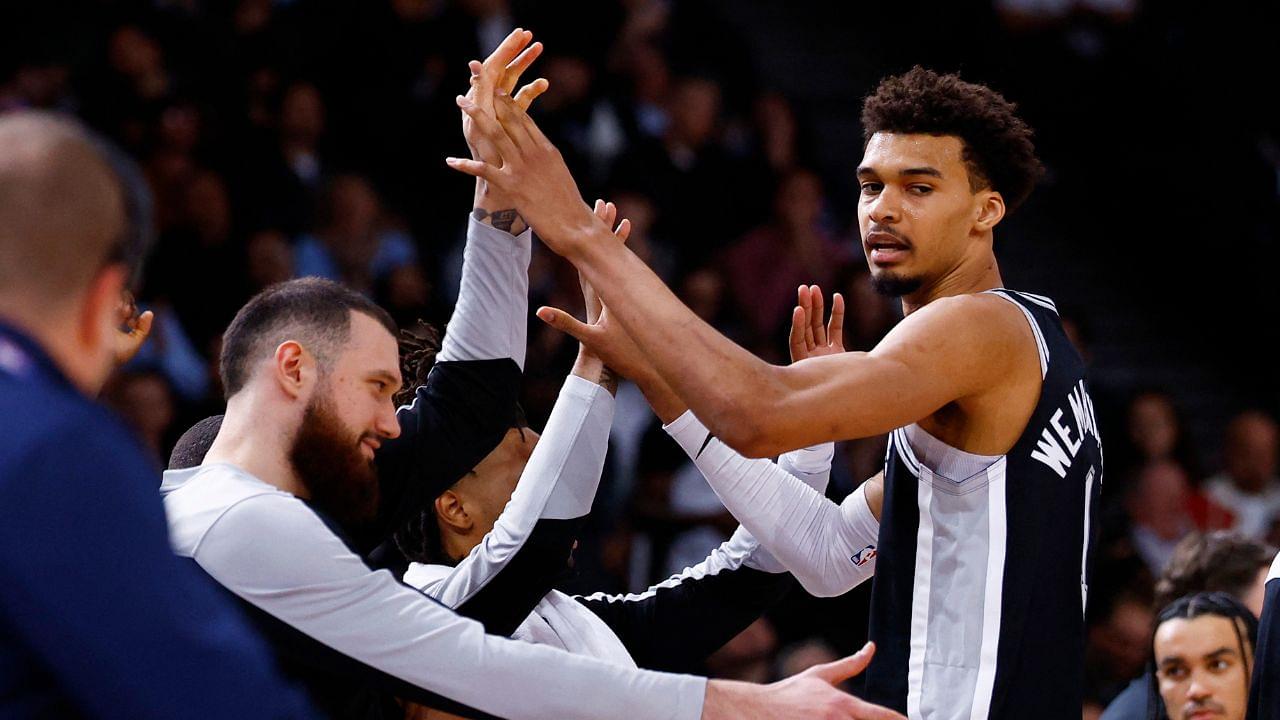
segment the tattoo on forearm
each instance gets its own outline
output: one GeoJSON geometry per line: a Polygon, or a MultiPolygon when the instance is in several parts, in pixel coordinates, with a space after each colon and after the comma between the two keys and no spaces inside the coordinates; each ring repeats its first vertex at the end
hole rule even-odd
{"type": "Polygon", "coordinates": [[[472,215],[478,221],[483,222],[487,222],[496,228],[510,233],[514,224],[518,221],[523,221],[516,209],[507,209],[490,212],[482,208],[474,208],[472,215]]]}
{"type": "Polygon", "coordinates": [[[616,396],[619,380],[617,373],[607,366],[603,366],[599,376],[598,384],[604,388],[612,395],[616,396]]]}

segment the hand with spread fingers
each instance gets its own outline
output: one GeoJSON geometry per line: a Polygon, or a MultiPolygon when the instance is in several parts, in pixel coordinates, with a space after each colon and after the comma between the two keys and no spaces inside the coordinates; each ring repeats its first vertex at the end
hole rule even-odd
{"type": "MultiPolygon", "coordinates": [[[[525,85],[511,97],[522,75],[541,54],[544,46],[539,42],[532,42],[532,32],[518,28],[509,34],[485,61],[470,61],[469,68],[471,73],[469,90],[465,96],[459,96],[459,103],[465,100],[493,116],[495,98],[504,97],[526,112],[531,103],[549,87],[547,79],[539,78],[525,85]]],[[[478,178],[473,212],[477,219],[516,235],[522,232],[527,225],[521,218],[508,194],[478,178]]],[[[462,117],[463,134],[474,161],[494,161],[499,156],[491,141],[478,131],[472,116],[464,113],[462,117]]]]}
{"type": "Polygon", "coordinates": [[[790,356],[793,363],[811,357],[818,357],[844,352],[843,335],[843,323],[845,311],[844,300],[840,293],[835,293],[832,299],[831,317],[828,324],[823,324],[824,304],[821,290],[817,285],[805,286],[798,287],[798,305],[794,308],[789,341],[790,356]]]}
{"type": "Polygon", "coordinates": [[[478,159],[446,158],[450,167],[476,177],[484,184],[511,199],[525,221],[532,225],[542,241],[558,254],[570,256],[611,231],[585,202],[561,154],[514,99],[501,93],[492,95],[492,113],[480,97],[484,92],[477,91],[476,98],[459,97],[456,102],[472,122],[471,131],[494,151],[493,155],[478,159]]]}

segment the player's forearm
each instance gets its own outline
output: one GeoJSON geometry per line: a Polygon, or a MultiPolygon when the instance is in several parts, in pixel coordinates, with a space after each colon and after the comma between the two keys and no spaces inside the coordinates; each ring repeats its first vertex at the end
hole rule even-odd
{"type": "Polygon", "coordinates": [[[767,434],[767,411],[780,387],[773,377],[775,368],[757,358],[719,333],[685,306],[641,260],[609,236],[602,225],[592,231],[601,235],[581,244],[584,249],[570,258],[593,286],[671,391],[700,417],[718,437],[745,454],[752,454],[757,442],[767,434]]]}
{"type": "Polygon", "coordinates": [[[439,361],[480,360],[511,358],[523,369],[527,341],[528,295],[528,269],[531,256],[531,233],[526,230],[516,238],[495,224],[496,213],[480,217],[484,210],[477,208],[469,218],[460,290],[454,313],[448,324],[439,356],[439,361]]]}

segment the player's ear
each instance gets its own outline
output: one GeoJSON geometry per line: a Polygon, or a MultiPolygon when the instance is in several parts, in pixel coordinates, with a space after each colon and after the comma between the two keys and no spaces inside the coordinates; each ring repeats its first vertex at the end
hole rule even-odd
{"type": "Polygon", "coordinates": [[[272,359],[274,376],[281,389],[291,398],[298,398],[306,393],[308,386],[316,379],[317,371],[314,357],[296,340],[287,340],[278,346],[272,359]]]}
{"type": "Polygon", "coordinates": [[[976,194],[976,199],[974,219],[974,231],[980,233],[990,232],[1003,218],[1006,210],[1003,198],[999,192],[989,189],[985,189],[976,194]]]}
{"type": "Polygon", "coordinates": [[[442,524],[456,532],[466,533],[471,530],[473,523],[467,512],[463,498],[453,490],[445,490],[434,502],[437,517],[442,524]]]}

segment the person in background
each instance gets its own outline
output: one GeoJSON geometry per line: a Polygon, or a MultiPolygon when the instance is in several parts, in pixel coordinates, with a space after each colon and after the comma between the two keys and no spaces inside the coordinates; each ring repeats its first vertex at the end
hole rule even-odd
{"type": "Polygon", "coordinates": [[[1152,680],[1151,706],[1147,717],[1151,720],[1244,720],[1258,632],[1258,621],[1251,611],[1227,593],[1201,593],[1176,599],[1158,614],[1152,641],[1153,660],[1149,670],[1152,680]]]}
{"type": "Polygon", "coordinates": [[[1205,487],[1206,495],[1216,503],[1228,509],[1235,517],[1233,528],[1251,537],[1261,539],[1267,536],[1280,513],[1280,482],[1277,478],[1277,454],[1280,449],[1280,431],[1275,420],[1260,411],[1247,411],[1236,416],[1227,426],[1224,442],[1222,471],[1208,480],[1205,487]]]}
{"type": "MultiPolygon", "coordinates": [[[[1205,592],[1226,593],[1237,599],[1256,616],[1262,613],[1266,574],[1276,550],[1235,532],[1219,531],[1211,533],[1190,535],[1178,544],[1165,570],[1156,583],[1153,607],[1159,609],[1167,606],[1179,597],[1205,592]]],[[[1151,694],[1151,675],[1145,674],[1136,679],[1107,706],[1099,720],[1147,720],[1151,694]]]]}
{"type": "Polygon", "coordinates": [[[309,717],[312,713],[300,695],[281,680],[266,649],[237,612],[190,566],[173,557],[155,485],[157,476],[139,444],[114,415],[92,401],[119,360],[137,350],[136,338],[120,333],[120,306],[125,283],[145,253],[148,219],[137,171],[72,121],[45,113],[17,112],[0,118],[0,410],[6,441],[0,451],[0,622],[0,716],[11,718],[66,717],[172,718],[196,712],[207,718],[309,717]]]}

